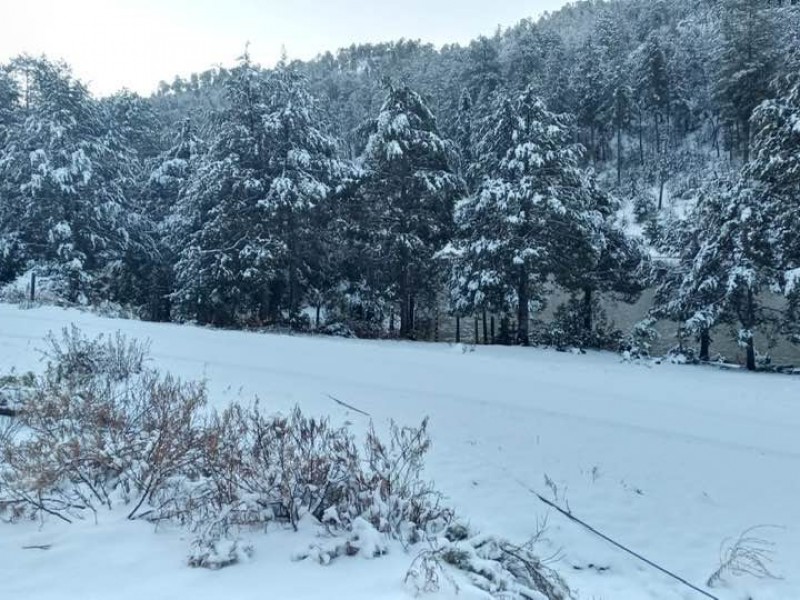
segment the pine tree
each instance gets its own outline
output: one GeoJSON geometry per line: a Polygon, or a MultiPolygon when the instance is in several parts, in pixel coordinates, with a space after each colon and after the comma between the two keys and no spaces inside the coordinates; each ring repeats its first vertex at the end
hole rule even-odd
{"type": "MultiPolygon", "coordinates": [[[[15,210],[11,197],[16,193],[9,180],[4,179],[0,181],[0,283],[4,283],[13,279],[18,275],[23,263],[23,250],[20,243],[18,225],[18,215],[15,210]]],[[[0,68],[0,164],[4,164],[11,153],[9,141],[15,134],[15,130],[19,127],[21,117],[19,103],[20,94],[18,87],[6,68],[0,68]]]]}
{"type": "Polygon", "coordinates": [[[484,120],[478,158],[482,180],[477,191],[458,204],[455,215],[460,237],[448,254],[454,261],[451,290],[456,310],[465,311],[481,308],[504,312],[514,307],[517,313],[517,343],[529,345],[530,308],[536,294],[554,271],[555,257],[566,249],[562,243],[580,217],[584,181],[578,166],[580,150],[571,144],[568,118],[548,111],[531,87],[516,98],[497,97],[493,112],[484,120]]]}
{"type": "Polygon", "coordinates": [[[580,187],[574,190],[569,206],[570,221],[560,227],[559,251],[552,253],[551,259],[553,278],[562,288],[571,293],[579,307],[582,343],[586,345],[595,345],[595,329],[600,297],[605,294],[612,294],[626,302],[634,302],[644,289],[649,275],[649,258],[641,240],[631,237],[618,222],[620,207],[617,201],[601,190],[593,177],[585,176],[580,187]]]}
{"type": "Polygon", "coordinates": [[[639,70],[639,98],[644,108],[650,112],[653,121],[654,144],[657,155],[662,152],[665,135],[665,129],[669,124],[669,111],[671,104],[671,82],[667,56],[660,34],[653,33],[648,38],[641,51],[639,70]]]}
{"type": "Polygon", "coordinates": [[[745,179],[731,183],[723,182],[701,199],[694,213],[688,221],[697,230],[696,253],[681,264],[680,278],[674,283],[670,308],[677,315],[689,315],[685,322],[689,330],[705,336],[716,323],[738,323],[738,340],[746,353],[746,368],[756,370],[756,356],[754,336],[757,328],[771,319],[771,314],[764,308],[763,295],[776,284],[778,275],[775,268],[775,258],[770,240],[771,222],[768,208],[760,200],[760,189],[745,179]]]}
{"type": "Polygon", "coordinates": [[[468,66],[465,77],[470,95],[476,104],[485,104],[502,84],[502,72],[496,40],[491,39],[481,36],[470,44],[468,48],[468,66]]]}
{"type": "Polygon", "coordinates": [[[340,170],[340,163],[335,159],[336,143],[321,130],[315,102],[304,88],[302,79],[296,72],[282,64],[267,76],[245,56],[228,81],[228,109],[221,114],[220,130],[207,155],[200,162],[186,190],[186,201],[197,214],[196,229],[181,252],[175,297],[181,317],[219,324],[289,320],[294,322],[299,314],[315,258],[311,214],[317,206],[325,201],[340,170]]]}
{"type": "Polygon", "coordinates": [[[456,138],[459,154],[459,174],[468,184],[470,180],[470,172],[474,158],[473,145],[473,102],[468,92],[464,90],[459,101],[456,138]]]}
{"type": "Polygon", "coordinates": [[[682,343],[686,335],[691,335],[699,342],[698,359],[704,363],[710,360],[711,331],[720,323],[731,321],[719,299],[718,287],[707,283],[713,275],[714,265],[710,263],[696,262],[702,250],[711,244],[713,232],[709,227],[716,226],[721,204],[713,200],[732,184],[728,180],[707,182],[700,192],[698,201],[691,213],[668,229],[665,236],[660,240],[658,250],[667,260],[661,259],[654,269],[654,282],[656,286],[653,304],[650,312],[653,317],[677,322],[680,351],[687,352],[682,343]]]}
{"type": "Polygon", "coordinates": [[[606,111],[610,115],[610,119],[613,124],[616,141],[616,157],[617,187],[621,186],[622,182],[623,160],[623,133],[631,122],[633,111],[633,93],[625,75],[620,68],[612,77],[610,102],[610,106],[605,107],[606,111]]]}
{"type": "Polygon", "coordinates": [[[586,144],[589,149],[589,154],[594,161],[600,160],[605,142],[607,119],[607,114],[604,109],[611,104],[610,96],[612,92],[607,78],[609,74],[605,69],[599,49],[590,37],[585,44],[578,50],[578,61],[574,72],[575,82],[572,86],[576,95],[576,115],[578,123],[584,130],[588,130],[589,134],[586,144]]]}
{"type": "Polygon", "coordinates": [[[721,39],[716,58],[716,95],[722,114],[729,122],[738,143],[744,163],[749,160],[750,146],[750,119],[755,108],[767,97],[769,84],[774,76],[776,63],[775,32],[768,12],[763,4],[755,0],[724,0],[721,9],[720,31],[721,39]]]}
{"type": "Polygon", "coordinates": [[[798,320],[798,310],[800,306],[800,214],[797,209],[800,196],[800,77],[794,75],[776,82],[777,97],[764,103],[756,109],[753,118],[753,156],[746,168],[747,175],[758,182],[762,195],[761,202],[769,212],[771,229],[770,234],[777,268],[782,271],[783,288],[790,302],[786,320],[787,330],[797,338],[798,320]]]}
{"type": "Polygon", "coordinates": [[[382,262],[382,269],[386,275],[386,289],[400,305],[400,337],[413,337],[415,330],[415,311],[421,300],[434,305],[441,271],[433,256],[447,243],[451,236],[453,207],[456,200],[463,192],[463,183],[456,173],[456,158],[454,145],[440,136],[435,118],[420,96],[409,88],[389,86],[387,97],[375,122],[363,158],[366,172],[362,192],[369,203],[382,262]]]}
{"type": "Polygon", "coordinates": [[[124,265],[124,256],[129,247],[132,212],[127,191],[132,169],[128,151],[110,131],[102,109],[90,96],[83,84],[75,80],[66,66],[45,60],[22,57],[12,62],[11,69],[25,83],[22,125],[13,131],[8,142],[8,150],[0,168],[0,177],[5,183],[9,210],[16,220],[20,240],[27,262],[52,270],[62,283],[64,297],[71,302],[86,302],[97,296],[108,297],[111,283],[124,265]]]}

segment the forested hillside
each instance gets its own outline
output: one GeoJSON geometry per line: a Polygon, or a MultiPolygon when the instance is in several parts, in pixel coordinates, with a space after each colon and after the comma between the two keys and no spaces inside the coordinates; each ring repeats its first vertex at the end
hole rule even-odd
{"type": "Polygon", "coordinates": [[[677,322],[682,354],[708,361],[713,330],[734,332],[746,354],[748,368],[757,368],[758,339],[797,339],[800,284],[800,8],[789,2],[761,0],[617,0],[576,2],[559,11],[460,46],[438,48],[415,41],[353,46],[304,63],[285,59],[272,70],[253,64],[246,51],[233,69],[216,68],[163,84],[147,99],[128,92],[95,99],[64,63],[22,55],[0,69],[0,298],[22,299],[35,272],[41,296],[69,304],[115,303],[148,320],[192,321],[226,327],[277,325],[367,336],[435,337],[440,315],[499,317],[497,342],[646,350],[651,320],[630,333],[613,331],[601,314],[604,296],[633,301],[646,289],[656,289],[651,317],[677,322]],[[540,311],[555,289],[569,300],[542,323],[540,311]]]}

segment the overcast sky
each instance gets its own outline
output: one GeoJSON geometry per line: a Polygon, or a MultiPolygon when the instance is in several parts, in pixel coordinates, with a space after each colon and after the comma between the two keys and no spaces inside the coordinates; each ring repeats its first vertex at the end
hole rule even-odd
{"type": "Polygon", "coordinates": [[[410,38],[436,43],[465,42],[481,34],[491,34],[498,25],[506,26],[567,4],[564,0],[33,0],[0,0],[0,62],[23,52],[67,60],[80,78],[89,83],[93,92],[104,95],[125,87],[148,95],[161,79],[171,81],[176,74],[187,75],[218,64],[231,65],[249,40],[253,58],[267,66],[275,63],[284,45],[290,58],[304,59],[357,42],[371,42],[410,38]]]}

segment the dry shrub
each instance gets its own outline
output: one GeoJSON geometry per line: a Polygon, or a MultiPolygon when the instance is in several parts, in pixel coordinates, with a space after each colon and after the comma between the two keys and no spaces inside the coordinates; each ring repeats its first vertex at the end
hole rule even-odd
{"type": "Polygon", "coordinates": [[[734,540],[728,539],[723,540],[720,549],[720,559],[719,566],[711,575],[707,581],[707,587],[713,587],[724,580],[727,575],[736,576],[749,576],[759,579],[779,579],[770,569],[773,557],[775,544],[761,536],[757,533],[775,527],[762,525],[749,528],[734,540]]]}
{"type": "MultiPolygon", "coordinates": [[[[206,507],[212,515],[221,515],[220,530],[274,521],[288,524],[295,528],[303,517],[309,516],[333,530],[351,530],[358,519],[366,520],[377,531],[412,544],[432,531],[443,529],[450,521],[451,511],[440,506],[440,497],[420,476],[424,455],[429,446],[426,421],[420,428],[401,428],[392,423],[389,443],[382,443],[372,428],[361,450],[348,429],[332,426],[329,420],[308,418],[297,408],[288,416],[264,416],[257,404],[247,408],[235,405],[213,417],[206,432],[203,471],[207,480],[206,507]]],[[[207,522],[211,517],[204,517],[200,521],[207,522]]]]}
{"type": "Polygon", "coordinates": [[[239,541],[241,534],[274,523],[296,528],[305,519],[317,524],[324,539],[296,557],[327,563],[341,556],[379,557],[387,552],[389,538],[408,546],[429,540],[440,548],[415,562],[414,572],[423,580],[422,591],[438,586],[440,568],[465,573],[476,586],[499,598],[530,598],[532,589],[554,600],[566,599],[561,583],[530,551],[493,538],[470,538],[467,528],[452,524],[453,511],[441,503],[441,495],[421,477],[425,456],[430,447],[427,419],[418,427],[401,427],[391,422],[388,436],[383,440],[372,426],[360,444],[348,428],[335,426],[327,419],[310,418],[297,409],[286,415],[265,415],[258,403],[249,406],[234,404],[222,412],[207,413],[204,385],[183,382],[147,367],[147,346],[120,336],[88,339],[74,329],[65,330],[61,338],[50,337],[46,353],[49,363],[43,375],[31,379],[20,399],[21,411],[13,428],[0,431],[0,508],[11,519],[53,516],[69,522],[100,510],[124,506],[130,519],[171,522],[189,528],[195,535],[188,565],[216,569],[238,563],[252,551],[239,541]]]}
{"type": "Polygon", "coordinates": [[[129,518],[138,518],[143,505],[161,497],[173,477],[182,477],[199,449],[198,440],[202,431],[200,411],[205,403],[205,392],[202,386],[184,383],[144,367],[146,347],[121,337],[89,340],[74,329],[65,330],[61,339],[52,338],[46,354],[50,359],[45,373],[34,380],[23,399],[23,409],[18,418],[19,433],[0,444],[0,454],[4,464],[0,472],[0,497],[6,507],[14,506],[16,516],[50,514],[69,522],[101,507],[111,508],[116,501],[132,505],[129,518]]]}
{"type": "Polygon", "coordinates": [[[452,511],[440,506],[440,496],[420,477],[424,456],[430,445],[426,421],[418,428],[391,427],[388,442],[383,442],[372,427],[361,446],[347,428],[333,426],[329,420],[306,417],[298,408],[286,416],[264,414],[257,402],[251,406],[236,404],[219,413],[206,413],[206,390],[201,384],[185,383],[147,367],[148,346],[119,335],[89,339],[73,327],[57,338],[51,335],[44,353],[49,362],[43,375],[33,378],[22,399],[24,409],[16,421],[17,434],[4,434],[0,446],[0,507],[12,508],[14,517],[51,515],[69,522],[102,508],[126,505],[129,518],[184,523],[210,541],[230,536],[231,530],[275,521],[296,527],[307,516],[335,530],[349,530],[361,518],[379,532],[412,544],[449,524],[452,511]]]}

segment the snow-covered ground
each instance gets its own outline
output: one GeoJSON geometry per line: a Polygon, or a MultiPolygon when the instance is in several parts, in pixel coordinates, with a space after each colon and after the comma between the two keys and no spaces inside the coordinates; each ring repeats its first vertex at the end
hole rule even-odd
{"type": "MultiPolygon", "coordinates": [[[[627,364],[610,354],[572,355],[534,349],[480,347],[470,352],[458,346],[376,342],[246,333],[108,319],[54,308],[27,310],[0,304],[0,369],[39,369],[43,336],[74,322],[87,334],[116,331],[151,340],[157,366],[186,378],[206,378],[215,404],[259,396],[267,407],[279,412],[298,404],[306,411],[352,422],[356,430],[366,427],[367,418],[330,400],[331,395],[371,415],[379,426],[392,418],[403,424],[416,424],[428,414],[433,441],[426,472],[461,514],[480,530],[524,542],[547,517],[547,541],[541,543],[540,552],[561,557],[553,564],[583,599],[621,600],[703,598],[549,510],[524,488],[530,487],[551,498],[556,489],[559,503],[604,532],[701,587],[718,564],[721,541],[756,525],[775,525],[758,533],[775,544],[772,571],[783,579],[730,578],[730,583],[708,591],[722,599],[791,600],[800,598],[800,379],[684,366],[627,364]]],[[[335,598],[388,600],[413,597],[402,581],[412,557],[397,548],[379,560],[343,559],[328,567],[291,561],[291,555],[309,542],[307,535],[275,530],[253,539],[256,552],[251,562],[213,573],[184,567],[187,547],[179,534],[110,515],[95,524],[0,524],[0,598],[17,600],[335,598]],[[21,549],[41,544],[50,549],[21,549]]],[[[437,598],[457,597],[446,588],[437,598]]],[[[462,590],[459,598],[481,597],[462,590]]]]}

